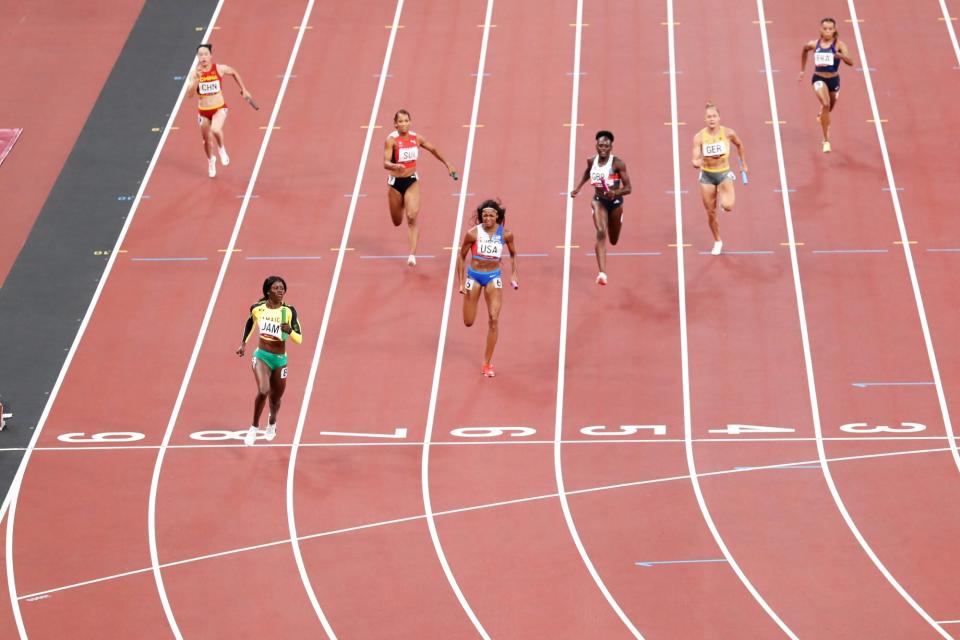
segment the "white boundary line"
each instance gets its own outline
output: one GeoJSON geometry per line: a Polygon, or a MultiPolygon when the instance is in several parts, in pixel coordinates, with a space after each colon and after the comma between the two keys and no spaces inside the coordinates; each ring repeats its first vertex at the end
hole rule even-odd
{"type": "Polygon", "coordinates": [[[754,599],[785,634],[793,640],[798,638],[760,594],[743,571],[726,545],[711,515],[700,486],[693,449],[693,445],[686,312],[683,227],[682,218],[677,91],[677,79],[675,45],[675,22],[673,0],[667,0],[667,11],[672,140],[673,154],[674,184],[673,189],[675,210],[676,244],[679,296],[680,347],[685,443],[686,456],[692,488],[706,525],[719,548],[731,568],[754,599]]]}
{"type": "MultiPolygon", "coordinates": [[[[299,541],[328,537],[425,519],[426,515],[415,515],[337,529],[300,536],[299,541]]],[[[165,568],[198,562],[273,547],[290,543],[289,538],[163,563],[160,568],[165,568]]],[[[681,475],[592,487],[568,491],[566,495],[580,495],[678,481],[690,480],[688,475],[681,475]]],[[[434,513],[435,516],[445,516],[557,498],[557,494],[551,493],[446,510],[434,513]]],[[[151,566],[19,596],[19,600],[28,600],[63,591],[152,571],[151,566]]],[[[701,478],[722,476],[811,464],[818,464],[820,460],[807,460],[780,464],[712,471],[700,474],[701,478]]],[[[857,461],[867,459],[944,452],[949,448],[937,448],[831,458],[831,462],[857,461]]]]}
{"type": "MultiPolygon", "coordinates": [[[[563,475],[561,450],[562,446],[566,356],[566,347],[568,328],[569,293],[573,208],[573,198],[566,197],[564,251],[558,356],[557,382],[553,452],[555,477],[560,505],[568,532],[589,574],[607,602],[633,637],[642,640],[643,636],[621,607],[607,587],[592,561],[581,539],[570,508],[563,475]]],[[[577,155],[576,142],[579,102],[583,17],[583,0],[577,0],[570,114],[570,124],[567,191],[572,191],[576,177],[577,155]]]]}
{"type": "MultiPolygon", "coordinates": [[[[777,154],[778,167],[797,306],[811,409],[819,460],[823,475],[837,508],[853,535],[874,565],[907,603],[944,637],[950,638],[938,624],[922,609],[896,580],[876,555],[859,530],[847,509],[832,477],[825,450],[807,323],[797,253],[788,185],[780,131],[778,110],[775,92],[763,0],[756,0],[773,128],[777,154]]],[[[869,88],[869,64],[862,56],[862,64],[869,88]]],[[[851,4],[852,23],[859,39],[856,15],[851,4]]],[[[890,186],[895,186],[887,163],[890,186]]],[[[948,438],[953,452],[956,446],[952,438],[948,438]]],[[[900,219],[902,238],[906,238],[900,219]]],[[[874,118],[879,118],[874,103],[874,118]]],[[[905,248],[909,253],[909,245],[904,241],[905,248]]],[[[884,149],[885,162],[887,157],[884,149]]]]}
{"type": "Polygon", "coordinates": [[[286,480],[286,507],[290,542],[301,581],[316,614],[329,638],[336,640],[335,632],[322,609],[304,562],[297,529],[294,494],[297,457],[315,384],[320,360],[323,350],[344,260],[347,253],[348,241],[356,211],[363,179],[377,120],[404,4],[404,0],[397,0],[394,17],[391,25],[375,96],[370,112],[363,149],[359,160],[354,186],[325,305],[316,345],[306,383],[305,391],[293,439],[286,480]]]}
{"type": "Polygon", "coordinates": [[[959,66],[960,64],[960,44],[958,41],[952,21],[945,0],[939,0],[939,5],[940,5],[944,21],[959,66]]]}
{"type": "MultiPolygon", "coordinates": [[[[27,638],[17,596],[14,570],[13,535],[17,501],[28,462],[45,425],[67,373],[105,287],[148,184],[185,96],[190,76],[188,72],[140,185],[86,312],[52,389],[48,400],[39,419],[28,447],[21,461],[16,474],[0,509],[0,523],[8,515],[5,545],[7,581],[8,590],[16,625],[21,638],[27,638]]],[[[225,0],[218,0],[201,42],[208,42],[225,0]]],[[[190,67],[191,73],[196,62],[195,57],[190,67]]]]}
{"type": "Polygon", "coordinates": [[[489,640],[490,637],[466,599],[452,571],[440,541],[434,517],[429,484],[429,470],[430,452],[446,339],[451,311],[453,286],[456,262],[460,258],[458,250],[472,164],[472,159],[490,32],[494,0],[487,0],[481,45],[479,54],[472,108],[454,232],[451,247],[447,281],[431,390],[426,421],[421,462],[421,487],[426,521],[434,549],[445,576],[458,601],[481,638],[489,640]]]}
{"type": "MultiPolygon", "coordinates": [[[[913,293],[928,359],[946,432],[955,464],[960,472],[960,456],[947,403],[919,284],[896,184],[873,86],[871,73],[856,12],[854,0],[848,0],[853,30],[858,44],[867,91],[881,152],[906,264],[913,293]]],[[[947,24],[956,51],[957,43],[952,24],[947,16],[947,24]]]]}
{"type": "Polygon", "coordinates": [[[164,612],[175,638],[181,640],[182,636],[167,595],[160,567],[157,539],[156,508],[160,477],[165,454],[191,381],[193,373],[231,261],[239,234],[251,199],[283,100],[314,4],[314,0],[308,0],[266,130],[226,249],[205,313],[167,425],[155,463],[150,487],[148,510],[148,526],[149,548],[155,581],[164,612]]]}

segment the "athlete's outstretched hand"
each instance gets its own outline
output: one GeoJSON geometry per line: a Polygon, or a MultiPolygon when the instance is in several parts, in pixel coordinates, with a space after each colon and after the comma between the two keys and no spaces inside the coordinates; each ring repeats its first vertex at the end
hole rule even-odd
{"type": "Polygon", "coordinates": [[[580,190],[579,188],[570,191],[569,195],[571,198],[575,198],[578,194],[580,190]]]}

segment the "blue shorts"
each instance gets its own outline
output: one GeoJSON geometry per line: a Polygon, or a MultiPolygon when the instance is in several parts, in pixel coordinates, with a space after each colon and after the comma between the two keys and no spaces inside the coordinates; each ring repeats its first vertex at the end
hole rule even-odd
{"type": "Polygon", "coordinates": [[[820,76],[815,73],[812,77],[811,83],[815,83],[819,81],[824,83],[827,87],[829,93],[835,93],[839,91],[840,85],[840,79],[839,75],[834,77],[829,78],[820,76]]]}
{"type": "Polygon", "coordinates": [[[487,272],[480,272],[468,267],[467,272],[468,280],[465,287],[468,290],[472,288],[470,280],[476,281],[482,288],[493,282],[496,288],[502,288],[501,270],[500,268],[487,272]]]}

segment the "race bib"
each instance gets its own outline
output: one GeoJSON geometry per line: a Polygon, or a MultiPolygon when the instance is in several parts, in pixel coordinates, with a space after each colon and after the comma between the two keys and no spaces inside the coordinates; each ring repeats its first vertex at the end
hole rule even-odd
{"type": "Polygon", "coordinates": [[[278,340],[282,339],[280,326],[281,327],[280,323],[270,319],[262,318],[259,322],[259,331],[261,336],[265,335],[273,337],[278,340]]]}
{"type": "Polygon", "coordinates": [[[606,179],[607,175],[606,171],[599,171],[595,172],[591,172],[591,183],[593,186],[605,189],[607,188],[607,184],[606,179]]]}
{"type": "Polygon", "coordinates": [[[399,147],[397,153],[398,163],[403,163],[416,161],[418,157],[418,147],[399,147]]]}
{"type": "Polygon", "coordinates": [[[201,81],[199,84],[199,88],[198,90],[200,95],[210,95],[218,93],[221,91],[220,82],[219,80],[214,80],[212,81],[201,81]]]}
{"type": "Polygon", "coordinates": [[[714,143],[704,143],[702,146],[702,152],[705,157],[715,157],[725,155],[726,151],[726,144],[722,141],[714,143]]]}
{"type": "Polygon", "coordinates": [[[501,258],[503,246],[502,243],[490,241],[484,242],[478,241],[477,245],[478,255],[488,258],[493,258],[497,259],[501,258]]]}
{"type": "Polygon", "coordinates": [[[829,51],[823,52],[819,51],[814,53],[814,62],[816,67],[832,66],[834,63],[834,54],[829,51]]]}

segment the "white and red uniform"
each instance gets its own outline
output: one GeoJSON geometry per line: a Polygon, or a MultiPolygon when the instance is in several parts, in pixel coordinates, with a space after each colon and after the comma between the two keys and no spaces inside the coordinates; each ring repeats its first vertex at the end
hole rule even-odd
{"type": "Polygon", "coordinates": [[[410,131],[405,137],[401,137],[399,132],[395,131],[389,134],[390,138],[394,139],[393,161],[409,169],[416,169],[419,147],[419,142],[416,133],[410,131]]]}
{"type": "Polygon", "coordinates": [[[615,189],[620,187],[620,177],[614,168],[614,158],[616,157],[611,154],[608,158],[607,162],[602,166],[599,165],[599,155],[594,157],[592,166],[590,172],[590,183],[596,188],[606,191],[615,189]]]}

